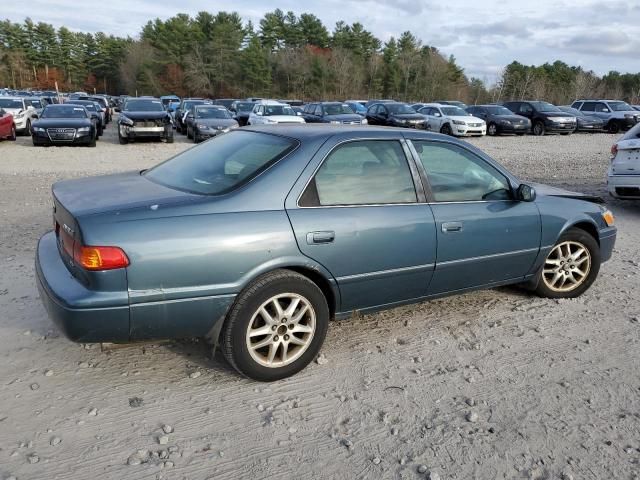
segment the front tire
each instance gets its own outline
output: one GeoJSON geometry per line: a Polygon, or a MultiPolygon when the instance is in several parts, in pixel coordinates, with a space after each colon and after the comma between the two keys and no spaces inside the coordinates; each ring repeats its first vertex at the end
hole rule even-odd
{"type": "Polygon", "coordinates": [[[128,138],[122,137],[120,133],[118,131],[118,137],[120,146],[121,145],[125,145],[129,143],[129,142],[128,138]]]}
{"type": "Polygon", "coordinates": [[[10,136],[7,138],[11,141],[16,141],[17,139],[17,137],[15,125],[12,125],[11,130],[10,136]]]}
{"type": "Polygon", "coordinates": [[[541,296],[549,298],[574,298],[580,296],[590,287],[597,277],[601,263],[599,246],[595,239],[586,231],[576,228],[571,228],[561,236],[548,255],[542,267],[538,273],[536,293],[541,296]]]}
{"type": "Polygon", "coordinates": [[[492,136],[496,136],[498,133],[497,125],[494,123],[490,123],[487,128],[487,135],[492,136]]]}
{"type": "Polygon", "coordinates": [[[536,121],[533,127],[533,134],[537,136],[544,136],[546,132],[545,124],[541,121],[536,121]]]}
{"type": "Polygon", "coordinates": [[[620,124],[616,121],[613,120],[609,122],[608,127],[608,132],[612,134],[616,134],[620,132],[620,124]]]}
{"type": "Polygon", "coordinates": [[[303,369],[317,356],[326,335],[329,319],[329,310],[325,296],[317,285],[306,277],[295,272],[281,269],[265,274],[254,281],[238,296],[225,321],[221,334],[221,344],[223,353],[228,362],[240,373],[255,380],[268,382],[277,380],[293,375],[303,369]]]}
{"type": "Polygon", "coordinates": [[[442,126],[440,130],[440,133],[450,136],[453,136],[453,131],[450,125],[447,123],[442,126]]]}

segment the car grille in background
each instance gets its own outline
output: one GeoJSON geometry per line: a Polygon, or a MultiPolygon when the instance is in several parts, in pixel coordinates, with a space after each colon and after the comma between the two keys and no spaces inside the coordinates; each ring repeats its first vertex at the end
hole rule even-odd
{"type": "Polygon", "coordinates": [[[134,121],[134,126],[137,127],[154,127],[163,126],[163,121],[159,119],[160,120],[148,120],[134,121]]]}
{"type": "Polygon", "coordinates": [[[640,188],[636,187],[616,187],[615,189],[617,194],[622,197],[626,196],[631,197],[636,197],[640,196],[640,188]]]}
{"type": "Polygon", "coordinates": [[[76,130],[75,128],[47,128],[47,134],[51,140],[66,141],[71,141],[75,138],[76,130]]]}
{"type": "Polygon", "coordinates": [[[480,123],[468,123],[469,127],[480,127],[483,125],[480,123]]]}

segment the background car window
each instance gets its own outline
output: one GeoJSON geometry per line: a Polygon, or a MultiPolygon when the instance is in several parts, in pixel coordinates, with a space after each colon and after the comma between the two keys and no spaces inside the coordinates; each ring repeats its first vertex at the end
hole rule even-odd
{"type": "Polygon", "coordinates": [[[582,107],[581,110],[584,111],[591,112],[595,111],[595,103],[593,102],[585,102],[582,107]]]}
{"type": "Polygon", "coordinates": [[[533,112],[533,108],[530,105],[526,104],[521,104],[519,108],[519,112],[522,113],[531,113],[533,112]]]}
{"type": "Polygon", "coordinates": [[[504,200],[511,199],[511,190],[507,178],[497,170],[479,157],[464,149],[451,144],[442,143],[413,141],[426,172],[436,202],[452,202],[494,200],[504,200]]]}
{"type": "Polygon", "coordinates": [[[315,109],[315,115],[318,116],[322,116],[323,114],[323,110],[321,105],[317,105],[317,107],[315,109]]]}
{"type": "Polygon", "coordinates": [[[323,164],[315,176],[313,188],[317,190],[318,203],[323,206],[340,205],[415,203],[417,199],[412,176],[400,142],[394,141],[359,141],[345,144],[333,151],[323,164]]]}
{"type": "Polygon", "coordinates": [[[595,104],[595,111],[598,112],[609,112],[609,109],[605,103],[599,102],[595,104]]]}

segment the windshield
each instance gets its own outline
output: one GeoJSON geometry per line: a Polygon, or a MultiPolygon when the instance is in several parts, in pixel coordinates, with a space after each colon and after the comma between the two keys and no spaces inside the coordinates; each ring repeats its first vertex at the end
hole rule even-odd
{"type": "Polygon", "coordinates": [[[284,115],[295,116],[295,113],[291,107],[287,105],[265,105],[265,109],[264,114],[266,116],[271,116],[284,115]]]}
{"type": "Polygon", "coordinates": [[[634,111],[634,108],[626,102],[608,102],[609,105],[613,111],[634,111]]]}
{"type": "Polygon", "coordinates": [[[80,106],[68,105],[63,106],[49,106],[44,109],[41,115],[41,118],[88,118],[84,107],[80,106]]]}
{"type": "Polygon", "coordinates": [[[441,107],[442,112],[447,116],[469,116],[468,112],[459,107],[453,106],[443,106],[445,107],[441,107]]]}
{"type": "Polygon", "coordinates": [[[95,104],[91,103],[73,103],[73,104],[82,106],[86,109],[93,112],[97,112],[98,109],[97,108],[95,104]]]}
{"type": "Polygon", "coordinates": [[[226,193],[241,185],[246,183],[295,148],[296,144],[292,139],[261,133],[236,131],[215,138],[197,147],[192,148],[153,168],[143,175],[151,180],[174,189],[200,194],[213,195],[226,193]]]}
{"type": "Polygon", "coordinates": [[[164,110],[160,101],[158,100],[130,100],[125,103],[124,109],[125,111],[156,112],[160,112],[164,110]]]}
{"type": "Polygon", "coordinates": [[[23,108],[23,104],[22,100],[12,99],[6,99],[0,98],[0,107],[2,108],[17,109],[21,109],[23,108]]]}
{"type": "Polygon", "coordinates": [[[367,109],[361,104],[356,102],[349,103],[349,105],[355,112],[357,112],[366,113],[367,109]]]}
{"type": "Polygon", "coordinates": [[[237,103],[235,107],[236,111],[240,112],[244,112],[251,111],[256,103],[250,102],[243,102],[241,103],[237,103]]]}
{"type": "Polygon", "coordinates": [[[345,104],[340,104],[324,104],[323,108],[325,115],[355,114],[355,113],[350,107],[349,105],[345,104]]]}
{"type": "Polygon", "coordinates": [[[488,107],[484,107],[484,108],[489,114],[494,115],[513,115],[513,112],[506,108],[507,107],[497,106],[492,106],[488,107]]]}
{"type": "Polygon", "coordinates": [[[189,110],[192,106],[199,105],[208,104],[209,102],[202,100],[197,100],[195,101],[185,101],[183,104],[182,110],[185,111],[189,110]]]}
{"type": "Polygon", "coordinates": [[[199,107],[201,108],[196,108],[195,115],[196,118],[207,119],[230,119],[231,117],[227,110],[221,108],[203,107],[199,107]]]}
{"type": "Polygon", "coordinates": [[[38,99],[30,99],[26,102],[36,108],[42,108],[42,102],[38,99]]]}
{"type": "Polygon", "coordinates": [[[561,112],[561,110],[557,107],[547,102],[530,102],[533,107],[538,111],[543,112],[561,112]]]}
{"type": "Polygon", "coordinates": [[[166,106],[172,103],[178,103],[181,101],[177,99],[162,99],[162,103],[165,107],[166,106]]]}
{"type": "Polygon", "coordinates": [[[416,111],[408,105],[404,104],[387,104],[386,107],[389,111],[390,113],[395,114],[412,114],[416,113],[416,111]]]}

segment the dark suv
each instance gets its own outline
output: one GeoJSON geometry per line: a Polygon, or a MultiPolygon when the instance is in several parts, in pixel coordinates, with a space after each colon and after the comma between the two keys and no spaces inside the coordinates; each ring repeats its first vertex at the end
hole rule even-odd
{"type": "Polygon", "coordinates": [[[319,123],[342,124],[359,124],[366,123],[366,120],[361,116],[357,114],[346,104],[338,102],[322,102],[318,103],[311,103],[304,106],[302,115],[307,123],[319,123]]]}
{"type": "Polygon", "coordinates": [[[572,103],[572,107],[588,115],[596,116],[605,122],[607,130],[611,133],[617,133],[622,130],[627,130],[640,121],[640,114],[630,105],[623,101],[611,100],[579,100],[572,103]]]}
{"type": "Polygon", "coordinates": [[[577,127],[577,120],[575,116],[564,112],[554,105],[550,103],[542,101],[510,101],[503,104],[506,108],[519,115],[529,118],[532,124],[532,133],[539,136],[549,133],[559,133],[563,135],[568,135],[574,132],[577,127]]]}

